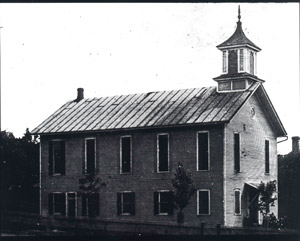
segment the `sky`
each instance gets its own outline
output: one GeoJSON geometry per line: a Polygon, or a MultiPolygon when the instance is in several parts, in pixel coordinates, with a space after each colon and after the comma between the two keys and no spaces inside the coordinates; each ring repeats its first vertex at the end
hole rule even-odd
{"type": "MultiPolygon", "coordinates": [[[[82,86],[86,98],[189,88],[197,88],[216,85],[212,78],[220,76],[222,68],[222,53],[215,47],[229,38],[236,28],[238,3],[77,3],[17,4],[1,3],[0,8],[1,46],[1,129],[12,132],[17,137],[21,137],[27,127],[31,131],[66,102],[77,97],[77,88],[82,86]]],[[[247,37],[263,50],[257,55],[257,76],[265,81],[264,86],[289,136],[289,140],[278,144],[278,153],[285,154],[291,151],[291,136],[300,136],[299,34],[299,3],[240,3],[242,27],[247,37]]]]}

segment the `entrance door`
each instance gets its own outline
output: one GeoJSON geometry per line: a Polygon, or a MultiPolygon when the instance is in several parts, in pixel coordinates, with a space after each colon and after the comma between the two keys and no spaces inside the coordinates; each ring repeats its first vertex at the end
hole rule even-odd
{"type": "Polygon", "coordinates": [[[249,216],[250,222],[253,224],[258,224],[258,211],[257,207],[258,201],[258,193],[256,189],[250,189],[248,193],[248,198],[249,204],[248,202],[249,216]]]}

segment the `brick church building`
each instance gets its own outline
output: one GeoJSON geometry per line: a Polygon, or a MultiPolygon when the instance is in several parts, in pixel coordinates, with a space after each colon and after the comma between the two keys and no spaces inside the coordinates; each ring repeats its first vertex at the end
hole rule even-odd
{"type": "MultiPolygon", "coordinates": [[[[78,89],[77,98],[66,103],[31,132],[40,135],[40,215],[51,220],[93,221],[93,226],[99,221],[128,222],[154,224],[177,224],[176,212],[170,207],[172,186],[171,180],[179,161],[183,164],[185,169],[191,172],[196,190],[184,212],[185,216],[184,225],[199,226],[204,223],[211,227],[220,224],[227,227],[241,227],[246,216],[254,223],[262,222],[260,214],[251,207],[257,200],[257,186],[261,181],[265,182],[277,179],[277,138],[287,136],[286,132],[263,86],[264,80],[257,77],[257,54],[261,49],[247,38],[243,31],[239,13],[236,29],[232,36],[216,47],[221,51],[223,64],[221,75],[213,79],[217,86],[186,89],[94,98],[84,98],[82,88],[78,89]],[[93,172],[108,184],[92,197],[79,194],[79,179],[93,172]]],[[[277,204],[271,209],[277,217],[277,204]]]]}

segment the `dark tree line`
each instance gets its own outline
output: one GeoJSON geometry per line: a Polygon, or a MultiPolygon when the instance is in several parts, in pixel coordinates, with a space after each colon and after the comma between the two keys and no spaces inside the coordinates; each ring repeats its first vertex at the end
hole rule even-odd
{"type": "Polygon", "coordinates": [[[0,204],[2,210],[8,210],[30,212],[38,212],[39,208],[39,200],[38,196],[39,192],[39,146],[37,137],[33,138],[27,128],[25,133],[22,138],[15,138],[12,132],[1,131],[0,142],[0,155],[1,159],[0,164],[0,176],[1,180],[0,185],[0,204]]]}
{"type": "Polygon", "coordinates": [[[290,153],[287,155],[278,157],[278,165],[279,183],[278,181],[279,189],[279,216],[286,219],[286,226],[289,228],[295,228],[300,229],[300,205],[299,207],[300,201],[300,153],[294,154],[296,153],[290,153]]]}

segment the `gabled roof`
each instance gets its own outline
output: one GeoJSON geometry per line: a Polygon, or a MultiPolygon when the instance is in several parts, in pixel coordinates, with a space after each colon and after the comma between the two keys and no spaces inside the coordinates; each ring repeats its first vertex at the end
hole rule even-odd
{"type": "Polygon", "coordinates": [[[227,47],[240,46],[248,46],[253,47],[258,51],[262,50],[261,49],[251,41],[247,38],[243,31],[242,26],[242,24],[239,20],[237,23],[237,27],[235,31],[232,36],[221,44],[216,47],[221,49],[227,47]]]}
{"type": "Polygon", "coordinates": [[[78,102],[74,101],[70,101],[65,104],[31,132],[35,134],[70,133],[98,131],[118,130],[144,128],[179,126],[219,123],[229,122],[245,102],[250,97],[260,84],[254,82],[249,89],[241,92],[219,93],[216,91],[216,87],[208,87],[156,92],[152,92],[141,94],[137,94],[85,99],[78,102]]]}

